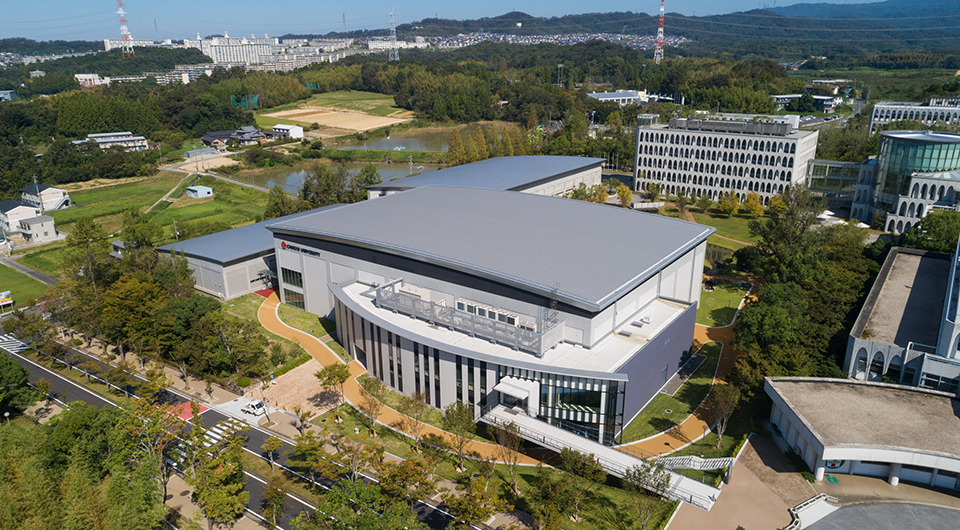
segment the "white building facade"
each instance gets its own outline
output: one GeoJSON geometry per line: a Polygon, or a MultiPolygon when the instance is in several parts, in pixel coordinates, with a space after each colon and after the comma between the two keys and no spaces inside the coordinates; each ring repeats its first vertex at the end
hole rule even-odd
{"type": "Polygon", "coordinates": [[[742,197],[752,190],[760,195],[764,203],[792,184],[804,184],[807,173],[807,164],[815,156],[818,131],[798,131],[789,124],[746,121],[701,120],[674,118],[667,124],[637,127],[634,184],[634,191],[644,191],[652,184],[660,184],[663,192],[671,195],[679,193],[716,199],[732,190],[742,197]]]}

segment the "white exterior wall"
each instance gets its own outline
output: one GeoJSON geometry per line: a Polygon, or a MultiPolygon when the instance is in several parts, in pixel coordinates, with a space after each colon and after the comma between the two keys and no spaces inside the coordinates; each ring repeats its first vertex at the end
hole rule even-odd
{"type": "Polygon", "coordinates": [[[600,166],[583,171],[552,181],[535,185],[529,188],[518,190],[527,193],[542,195],[561,196],[575,189],[582,183],[589,187],[601,184],[602,178],[600,166]]]}
{"type": "Polygon", "coordinates": [[[960,106],[929,106],[915,103],[879,102],[872,108],[869,124],[869,129],[871,133],[881,126],[897,121],[909,120],[917,121],[926,125],[933,125],[940,121],[950,124],[956,124],[960,118],[960,106]]]}
{"type": "Polygon", "coordinates": [[[705,194],[714,200],[733,189],[743,198],[750,191],[756,191],[765,203],[793,183],[805,183],[808,161],[814,158],[818,135],[817,131],[805,136],[777,136],[677,129],[657,125],[638,128],[639,141],[637,141],[635,191],[645,190],[649,184],[656,183],[663,185],[663,192],[673,194],[679,191],[701,195],[705,194]],[[771,150],[760,151],[753,148],[759,142],[772,146],[771,150]],[[735,147],[739,140],[741,148],[735,147]]]}
{"type": "Polygon", "coordinates": [[[8,234],[21,232],[20,223],[21,220],[32,218],[40,215],[39,209],[32,207],[22,206],[18,206],[6,212],[0,212],[0,223],[2,223],[3,228],[8,234]]]}

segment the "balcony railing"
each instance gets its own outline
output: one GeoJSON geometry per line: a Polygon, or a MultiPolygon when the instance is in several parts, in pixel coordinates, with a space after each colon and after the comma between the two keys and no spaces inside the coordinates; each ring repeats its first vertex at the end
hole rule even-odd
{"type": "Polygon", "coordinates": [[[563,322],[558,323],[541,333],[529,330],[435,303],[422,300],[414,296],[396,291],[397,281],[376,287],[376,303],[378,307],[413,316],[438,325],[447,327],[501,344],[532,353],[541,358],[548,350],[560,342],[563,336],[563,322]]]}

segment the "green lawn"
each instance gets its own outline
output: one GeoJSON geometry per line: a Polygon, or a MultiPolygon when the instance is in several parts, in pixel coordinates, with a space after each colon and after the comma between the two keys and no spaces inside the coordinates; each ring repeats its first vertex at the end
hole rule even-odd
{"type": "Polygon", "coordinates": [[[0,291],[10,291],[15,303],[15,307],[25,307],[27,301],[36,299],[46,291],[47,285],[6,266],[0,266],[0,291]]]}
{"type": "Polygon", "coordinates": [[[747,289],[739,286],[738,282],[732,281],[726,281],[717,285],[713,291],[702,290],[697,312],[697,323],[707,326],[721,326],[728,325],[733,319],[741,299],[746,295],[747,289]]]}
{"type": "Polygon", "coordinates": [[[63,244],[61,244],[26,254],[18,260],[22,264],[47,275],[55,278],[59,278],[59,269],[63,244]]]}
{"type": "Polygon", "coordinates": [[[181,173],[162,171],[154,177],[138,182],[104,187],[81,191],[71,192],[71,198],[76,207],[49,214],[55,219],[58,229],[64,229],[69,230],[66,226],[83,217],[99,218],[113,214],[119,214],[131,208],[145,209],[157,201],[175,186],[185,175],[181,173]]]}
{"type": "Polygon", "coordinates": [[[673,396],[660,393],[623,429],[622,443],[628,443],[648,437],[667,430],[680,424],[701,404],[712,386],[721,350],[721,344],[716,342],[706,343],[698,352],[707,355],[707,358],[694,373],[673,396]]]}
{"type": "Polygon", "coordinates": [[[708,237],[708,243],[735,251],[748,246],[748,245],[727,239],[719,237],[715,234],[708,237]]]}
{"type": "Polygon", "coordinates": [[[359,91],[338,91],[315,95],[310,103],[315,106],[326,106],[348,111],[358,111],[380,116],[387,116],[399,113],[410,114],[406,110],[396,106],[393,96],[375,93],[359,91]]]}
{"type": "MultiPolygon", "coordinates": [[[[573,522],[568,517],[563,518],[563,528],[574,530],[604,530],[618,527],[616,517],[629,508],[631,494],[623,489],[619,480],[608,476],[606,483],[599,486],[583,506],[583,519],[579,522],[573,522]]],[[[358,427],[363,435],[369,434],[369,423],[363,415],[348,405],[343,405],[341,411],[344,422],[338,425],[334,424],[332,411],[312,420],[313,424],[332,429],[343,429],[348,434],[358,427]]],[[[376,438],[368,437],[365,442],[381,444],[386,451],[404,458],[412,458],[416,456],[411,439],[384,427],[380,427],[376,438]]],[[[530,513],[533,507],[525,497],[515,497],[506,490],[509,473],[507,466],[496,465],[496,475],[491,482],[507,500],[517,508],[530,513]]],[[[462,473],[455,471],[456,453],[449,453],[437,464],[438,473],[455,482],[460,482],[477,472],[477,466],[469,459],[465,461],[467,471],[462,473]]],[[[536,466],[518,466],[516,475],[521,493],[528,495],[535,490],[534,485],[537,473],[536,466]]],[[[661,503],[660,510],[652,519],[647,528],[655,528],[671,514],[673,503],[661,503]]],[[[557,475],[563,472],[553,470],[557,475]]]]}
{"type": "Polygon", "coordinates": [[[750,235],[748,224],[752,218],[746,215],[738,214],[728,217],[721,214],[715,209],[708,210],[706,214],[694,209],[690,209],[697,223],[713,227],[717,229],[717,234],[743,242],[750,243],[755,243],[758,239],[750,235]]]}

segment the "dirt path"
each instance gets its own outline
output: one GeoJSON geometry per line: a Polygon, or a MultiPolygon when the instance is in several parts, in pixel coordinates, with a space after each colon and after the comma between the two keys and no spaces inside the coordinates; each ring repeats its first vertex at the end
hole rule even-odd
{"type": "MultiPolygon", "coordinates": [[[[280,301],[276,293],[272,293],[261,305],[258,312],[258,317],[262,325],[269,331],[298,343],[322,366],[343,362],[336,354],[314,336],[286,325],[278,318],[277,311],[280,301]]],[[[362,398],[362,390],[357,378],[367,373],[363,366],[352,360],[347,365],[352,376],[344,386],[345,400],[353,404],[359,404],[362,398]]],[[[378,422],[402,431],[404,416],[395,410],[385,406],[378,422]]],[[[488,458],[496,458],[498,446],[482,442],[470,441],[465,449],[466,453],[477,452],[488,458]]],[[[421,436],[432,434],[442,436],[452,442],[452,435],[425,423],[421,436]]],[[[520,454],[519,464],[536,465],[539,461],[526,455],[520,454]]]]}

